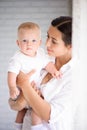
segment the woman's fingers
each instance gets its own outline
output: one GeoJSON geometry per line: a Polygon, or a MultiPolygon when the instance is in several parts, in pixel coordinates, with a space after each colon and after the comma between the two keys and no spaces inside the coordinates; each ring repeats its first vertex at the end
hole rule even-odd
{"type": "Polygon", "coordinates": [[[33,75],[35,72],[35,70],[34,70],[30,71],[30,72],[26,74],[21,71],[20,72],[17,77],[17,81],[16,81],[18,86],[20,86],[24,83],[22,82],[28,81],[29,81],[29,80],[32,74],[33,75]]]}
{"type": "Polygon", "coordinates": [[[31,83],[32,88],[36,89],[37,87],[36,83],[33,81],[31,83]]]}
{"type": "Polygon", "coordinates": [[[36,87],[38,86],[36,84],[33,80],[31,83],[32,88],[36,91],[39,96],[41,96],[42,95],[40,89],[36,87]]]}

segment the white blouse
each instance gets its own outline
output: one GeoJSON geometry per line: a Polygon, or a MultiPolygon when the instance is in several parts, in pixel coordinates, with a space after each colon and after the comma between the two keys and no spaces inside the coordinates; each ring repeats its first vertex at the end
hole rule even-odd
{"type": "MultiPolygon", "coordinates": [[[[70,61],[61,68],[61,73],[62,71],[63,75],[61,79],[52,78],[49,82],[40,86],[41,88],[41,90],[45,100],[48,101],[51,106],[51,111],[49,123],[45,122],[43,122],[43,126],[44,124],[47,128],[47,130],[72,130],[73,128],[73,119],[74,113],[73,109],[74,105],[73,103],[72,88],[72,68],[74,67],[75,63],[75,59],[73,59],[70,61]]],[[[30,116],[29,111],[28,111],[25,117],[23,128],[23,130],[30,130],[30,123],[29,125],[30,116]]]]}

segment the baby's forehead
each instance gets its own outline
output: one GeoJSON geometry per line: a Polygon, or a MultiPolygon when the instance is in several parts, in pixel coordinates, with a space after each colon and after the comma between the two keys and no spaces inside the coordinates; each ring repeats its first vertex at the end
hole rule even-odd
{"type": "Polygon", "coordinates": [[[39,34],[37,35],[41,34],[41,31],[39,29],[35,28],[31,29],[32,28],[20,28],[22,29],[18,30],[18,34],[28,34],[26,33],[30,34],[34,33],[32,34],[39,34]]]}
{"type": "Polygon", "coordinates": [[[30,29],[25,30],[27,29],[21,29],[18,33],[18,38],[23,39],[30,40],[34,39],[39,40],[41,40],[41,32],[39,30],[35,30],[34,28],[34,30],[30,29]]]}

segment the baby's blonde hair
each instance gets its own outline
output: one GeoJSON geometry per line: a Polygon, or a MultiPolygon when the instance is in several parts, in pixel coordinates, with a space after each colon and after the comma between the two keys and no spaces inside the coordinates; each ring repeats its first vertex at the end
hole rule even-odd
{"type": "Polygon", "coordinates": [[[35,23],[31,22],[25,22],[21,24],[20,24],[18,28],[18,34],[21,30],[22,29],[26,30],[29,29],[35,29],[40,32],[40,38],[41,36],[41,30],[39,25],[35,23]]]}

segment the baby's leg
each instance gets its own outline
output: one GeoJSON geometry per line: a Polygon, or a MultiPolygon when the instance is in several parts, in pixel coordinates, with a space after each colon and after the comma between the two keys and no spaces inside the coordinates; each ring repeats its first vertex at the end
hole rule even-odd
{"type": "Polygon", "coordinates": [[[36,114],[33,110],[31,110],[31,114],[32,124],[33,125],[41,124],[42,122],[41,118],[38,116],[36,114]]]}
{"type": "Polygon", "coordinates": [[[24,117],[27,109],[22,109],[24,110],[18,111],[15,122],[15,130],[22,130],[22,126],[24,117]]]}

